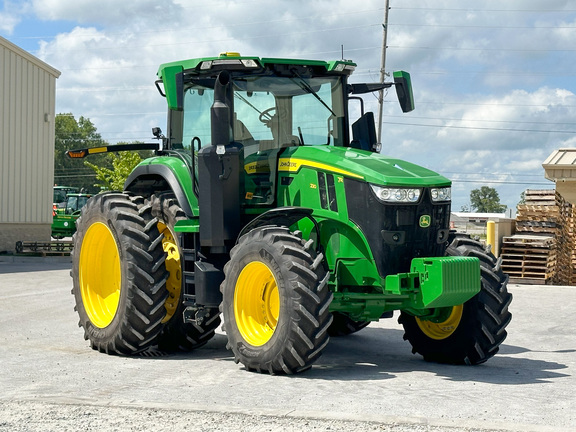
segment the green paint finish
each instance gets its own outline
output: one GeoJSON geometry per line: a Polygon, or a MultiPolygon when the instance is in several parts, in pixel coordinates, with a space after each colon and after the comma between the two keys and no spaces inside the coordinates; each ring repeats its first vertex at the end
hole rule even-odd
{"type": "MultiPolygon", "coordinates": [[[[354,67],[356,67],[356,63],[346,60],[329,61],[298,59],[272,58],[262,58],[250,56],[221,55],[217,57],[209,57],[183,60],[179,61],[171,62],[160,65],[157,74],[166,84],[170,75],[169,70],[175,67],[180,68],[180,70],[200,70],[203,64],[207,64],[210,62],[221,62],[226,60],[230,60],[233,67],[233,60],[253,60],[259,67],[276,64],[284,64],[308,66],[322,67],[328,72],[343,72],[338,69],[351,73],[354,67]]],[[[207,73],[209,69],[205,69],[207,73]]]]}
{"type": "Polygon", "coordinates": [[[162,78],[164,82],[164,86],[167,102],[169,108],[174,110],[178,108],[177,97],[177,89],[175,84],[176,80],[175,78],[177,74],[182,72],[183,69],[181,65],[176,65],[170,66],[164,68],[162,72],[162,78]]]}
{"type": "Polygon", "coordinates": [[[414,187],[423,186],[435,187],[450,186],[451,181],[435,172],[414,164],[401,160],[384,156],[380,154],[349,148],[329,146],[303,146],[289,148],[281,155],[279,169],[282,170],[282,162],[287,163],[290,158],[295,160],[293,167],[297,165],[302,168],[314,168],[320,166],[320,169],[342,175],[344,177],[355,178],[379,185],[402,186],[410,186],[414,187]]]}
{"type": "MultiPolygon", "coordinates": [[[[352,287],[361,287],[365,290],[371,288],[367,290],[382,293],[381,278],[376,270],[374,260],[366,258],[359,258],[355,259],[347,258],[340,258],[336,257],[336,266],[333,292],[343,292],[352,287]]],[[[347,257],[350,255],[342,255],[347,257]]],[[[352,253],[356,251],[351,250],[352,253]]]]}
{"type": "Polygon", "coordinates": [[[333,312],[337,311],[349,314],[352,319],[358,321],[377,321],[382,315],[385,312],[398,309],[398,307],[390,307],[393,303],[388,300],[394,300],[393,296],[385,296],[379,293],[374,294],[362,292],[339,292],[333,294],[333,300],[329,308],[333,312]]]}
{"type": "Polygon", "coordinates": [[[412,271],[420,274],[420,286],[422,298],[422,304],[424,308],[435,308],[452,306],[462,304],[480,292],[481,284],[480,263],[478,258],[472,257],[437,257],[435,258],[416,258],[412,260],[412,271]]]}
{"type": "Polygon", "coordinates": [[[480,284],[481,280],[479,259],[474,257],[434,257],[432,258],[416,258],[412,260],[411,273],[392,275],[386,276],[386,291],[396,295],[407,295],[411,297],[412,307],[416,309],[439,308],[462,304],[480,292],[480,284]]]}
{"type": "Polygon", "coordinates": [[[192,179],[191,173],[188,167],[191,163],[191,158],[187,151],[180,154],[186,159],[190,161],[188,166],[181,158],[173,156],[158,156],[146,159],[139,164],[138,167],[145,167],[155,165],[163,165],[169,168],[172,172],[181,186],[187,199],[190,204],[193,214],[198,216],[198,202],[197,198],[193,192],[192,179]]]}
{"type": "Polygon", "coordinates": [[[199,219],[197,218],[192,218],[194,219],[181,220],[177,222],[176,223],[174,227],[175,232],[198,233],[200,228],[199,219]]]}
{"type": "MultiPolygon", "coordinates": [[[[363,233],[348,217],[344,179],[350,178],[382,185],[404,186],[450,186],[449,180],[427,169],[402,161],[377,154],[333,146],[305,146],[286,149],[279,158],[278,206],[300,206],[314,208],[313,215],[317,222],[320,232],[320,240],[328,266],[332,274],[330,282],[332,291],[340,296],[332,303],[331,310],[345,312],[363,319],[378,319],[385,311],[398,309],[403,306],[423,308],[423,301],[418,299],[415,279],[421,278],[418,273],[413,274],[408,292],[384,292],[384,282],[378,273],[371,250],[363,233]],[[338,204],[336,210],[322,207],[320,196],[319,172],[333,177],[334,195],[338,204]],[[364,294],[358,290],[369,291],[372,301],[360,300],[364,294]]],[[[312,227],[299,227],[307,237],[312,227]]],[[[434,286],[435,279],[427,285],[434,286]]]]}
{"type": "MultiPolygon", "coordinates": [[[[360,292],[341,290],[336,290],[330,310],[349,313],[354,320],[377,320],[384,312],[401,309],[419,316],[433,317],[443,315],[449,307],[462,304],[480,292],[480,272],[479,259],[472,257],[437,257],[433,258],[416,258],[412,260],[412,272],[386,276],[385,292],[360,292]]],[[[357,270],[367,271],[349,264],[347,270],[357,274],[357,270]]]]}
{"type": "Polygon", "coordinates": [[[79,217],[79,212],[74,215],[69,215],[58,213],[53,216],[53,221],[51,227],[51,236],[55,238],[59,238],[72,236],[76,231],[76,221],[79,217]]]}

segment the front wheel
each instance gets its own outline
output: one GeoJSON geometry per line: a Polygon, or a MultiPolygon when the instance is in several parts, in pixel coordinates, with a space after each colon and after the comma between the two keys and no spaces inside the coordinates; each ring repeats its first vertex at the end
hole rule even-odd
{"type": "Polygon", "coordinates": [[[328,274],[322,263],[323,257],[312,249],[312,241],[305,241],[298,235],[280,227],[262,227],[254,230],[241,237],[237,246],[232,249],[230,261],[225,265],[225,279],[221,288],[223,295],[222,310],[225,330],[228,337],[228,348],[233,351],[236,363],[241,362],[249,369],[272,374],[281,373],[292,374],[308,369],[318,358],[329,340],[328,329],[332,318],[329,309],[332,296],[327,284],[328,274]]]}
{"type": "Polygon", "coordinates": [[[501,271],[493,254],[485,250],[480,243],[463,234],[453,234],[446,252],[447,256],[470,256],[479,258],[481,267],[481,292],[463,304],[447,309],[440,320],[432,321],[419,318],[402,311],[399,320],[405,331],[404,339],[411,343],[413,353],[419,353],[428,361],[453,364],[481,364],[496,354],[507,335],[505,330],[511,319],[511,315],[508,308],[513,296],[507,291],[507,276],[501,271]]]}

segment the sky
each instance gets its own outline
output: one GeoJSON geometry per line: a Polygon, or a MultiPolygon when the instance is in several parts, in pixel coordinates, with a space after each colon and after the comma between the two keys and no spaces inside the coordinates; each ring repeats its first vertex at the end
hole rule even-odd
{"type": "MultiPolygon", "coordinates": [[[[553,189],[555,184],[545,179],[542,163],[556,149],[576,146],[576,2],[568,0],[389,0],[385,72],[405,70],[411,73],[416,109],[406,115],[400,110],[394,90],[385,96],[381,153],[427,167],[453,180],[453,212],[470,207],[470,191],[485,185],[496,189],[502,203],[514,210],[524,189],[553,189]]],[[[4,0],[0,7],[0,35],[62,72],[57,82],[56,113],[68,113],[89,118],[108,143],[139,140],[151,142],[151,127],[166,128],[166,103],[154,86],[158,64],[189,58],[213,56],[228,50],[251,56],[299,58],[329,60],[347,58],[359,64],[350,82],[377,82],[380,76],[385,0],[162,0],[117,1],[113,0],[4,0]]],[[[367,97],[367,109],[377,112],[377,97],[367,97]]]]}

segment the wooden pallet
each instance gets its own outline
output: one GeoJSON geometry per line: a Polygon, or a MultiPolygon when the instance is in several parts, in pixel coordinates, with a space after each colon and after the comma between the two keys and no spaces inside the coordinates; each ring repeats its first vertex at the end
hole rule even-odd
{"type": "Polygon", "coordinates": [[[557,260],[555,235],[536,235],[516,234],[516,235],[504,237],[501,254],[503,271],[511,277],[519,279],[527,278],[531,279],[535,279],[543,283],[553,279],[555,275],[557,260]]]}

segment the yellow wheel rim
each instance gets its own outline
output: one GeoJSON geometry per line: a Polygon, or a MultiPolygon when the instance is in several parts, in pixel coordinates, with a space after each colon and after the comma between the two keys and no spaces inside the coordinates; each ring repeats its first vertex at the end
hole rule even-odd
{"type": "Polygon", "coordinates": [[[170,320],[174,315],[178,306],[180,296],[182,280],[181,261],[177,243],[174,235],[167,225],[161,222],[157,224],[160,234],[164,234],[163,243],[163,249],[167,256],[166,257],[165,265],[169,275],[166,285],[166,289],[169,291],[169,296],[165,303],[165,307],[168,312],[162,322],[164,323],[170,320]]]}
{"type": "Polygon", "coordinates": [[[463,311],[463,305],[453,306],[451,313],[445,321],[438,323],[420,319],[416,316],[416,322],[424,334],[429,337],[436,340],[442,340],[447,338],[453,334],[458,327],[462,317],[463,311]]]}
{"type": "Polygon", "coordinates": [[[117,312],[120,299],[121,283],[121,268],[118,248],[113,235],[108,226],[100,222],[96,222],[89,227],[83,239],[79,260],[79,279],[81,296],[85,310],[92,324],[99,328],[104,328],[111,324],[117,312]]]}
{"type": "Polygon", "coordinates": [[[240,333],[246,342],[254,346],[262,346],[270,340],[277,326],[280,309],[280,299],[276,280],[270,268],[264,263],[255,261],[246,265],[240,274],[236,283],[234,298],[234,309],[235,319],[240,333]]]}

